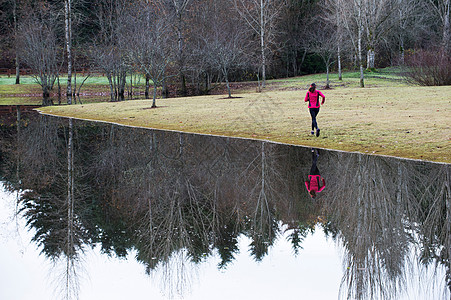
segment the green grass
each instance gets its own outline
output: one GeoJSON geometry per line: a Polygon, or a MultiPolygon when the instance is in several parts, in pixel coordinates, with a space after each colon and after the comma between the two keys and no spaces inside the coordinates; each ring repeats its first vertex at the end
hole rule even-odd
{"type": "MultiPolygon", "coordinates": [[[[38,105],[42,103],[42,88],[31,75],[21,75],[20,80],[21,84],[16,85],[14,75],[8,78],[5,74],[0,77],[0,105],[15,105],[19,104],[24,105],[38,105]]],[[[109,92],[109,85],[107,77],[103,76],[100,74],[94,74],[88,78],[83,85],[81,91],[82,103],[109,101],[109,92]]],[[[145,80],[142,76],[133,76],[133,81],[134,89],[144,90],[145,80]]],[[[63,76],[60,79],[61,90],[63,95],[65,94],[67,82],[67,77],[63,76]]],[[[57,89],[57,85],[56,82],[51,97],[56,104],[57,101],[56,91],[57,89]]],[[[77,82],[77,90],[85,77],[78,73],[77,82]]],[[[73,77],[72,81],[73,89],[75,86],[75,81],[73,77]]],[[[127,83],[129,83],[130,77],[127,78],[127,83]]]]}
{"type": "MultiPolygon", "coordinates": [[[[0,86],[7,85],[15,85],[15,76],[11,76],[9,77],[5,75],[0,75],[0,86]]],[[[24,75],[20,77],[20,84],[23,85],[36,84],[36,82],[34,78],[28,75],[24,75]]]]}
{"type": "Polygon", "coordinates": [[[17,97],[8,97],[0,98],[0,105],[42,105],[42,99],[39,97],[19,97],[15,96],[17,97]]]}
{"type": "MultiPolygon", "coordinates": [[[[405,86],[409,86],[402,74],[403,69],[396,67],[390,67],[392,68],[379,69],[372,72],[366,71],[364,73],[364,82],[366,87],[376,87],[405,86]]],[[[326,74],[320,73],[322,74],[316,74],[284,79],[277,79],[268,81],[269,85],[275,85],[284,88],[308,88],[311,83],[314,82],[320,87],[324,87],[326,84],[326,74]]],[[[348,71],[343,73],[342,80],[338,80],[338,73],[333,73],[329,74],[330,86],[331,88],[352,87],[360,87],[360,71],[348,71]]]]}
{"type": "MultiPolygon", "coordinates": [[[[102,76],[102,74],[93,74],[86,80],[85,85],[107,85],[109,84],[108,80],[106,76],[102,76]]],[[[0,86],[5,85],[15,85],[15,76],[0,75],[0,86]]],[[[28,75],[20,75],[20,84],[26,85],[31,84],[37,84],[36,80],[32,76],[28,75]]],[[[139,84],[144,84],[146,79],[142,76],[133,76],[133,81],[139,84]]],[[[67,84],[67,75],[62,75],[60,78],[60,84],[65,85],[67,84]]],[[[80,83],[86,78],[86,75],[81,74],[77,74],[77,82],[80,83]]],[[[130,79],[130,76],[127,77],[127,83],[130,79]]],[[[74,76],[71,81],[74,82],[74,76]]]]}

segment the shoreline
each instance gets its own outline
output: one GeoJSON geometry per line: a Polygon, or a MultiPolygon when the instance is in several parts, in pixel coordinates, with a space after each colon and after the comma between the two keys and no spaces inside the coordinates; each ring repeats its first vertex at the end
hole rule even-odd
{"type": "Polygon", "coordinates": [[[430,163],[444,165],[451,165],[449,162],[436,161],[421,159],[397,156],[385,154],[367,153],[359,151],[349,151],[331,148],[314,147],[307,145],[297,144],[275,141],[267,139],[264,139],[245,137],[216,134],[210,133],[206,133],[192,132],[172,129],[156,128],[121,123],[109,121],[90,119],[77,117],[65,116],[48,113],[43,112],[38,109],[34,109],[43,115],[61,118],[73,119],[77,120],[84,121],[109,124],[133,128],[146,129],[160,131],[164,131],[196,135],[217,137],[226,138],[241,139],[255,141],[265,142],[282,145],[298,147],[311,148],[315,148],[335,152],[357,154],[377,156],[403,160],[430,163]]]}

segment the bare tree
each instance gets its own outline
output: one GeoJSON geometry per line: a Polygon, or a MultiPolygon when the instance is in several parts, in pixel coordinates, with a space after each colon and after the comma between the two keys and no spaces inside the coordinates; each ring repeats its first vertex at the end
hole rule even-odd
{"type": "Polygon", "coordinates": [[[189,26],[187,23],[189,5],[191,4],[192,0],[159,0],[155,1],[161,5],[167,12],[166,18],[169,18],[173,21],[169,24],[173,29],[176,35],[177,43],[174,49],[177,49],[176,56],[177,63],[178,67],[178,71],[180,78],[181,88],[181,92],[182,96],[187,96],[186,78],[185,73],[186,65],[186,53],[187,29],[189,26]]]}
{"type": "Polygon", "coordinates": [[[37,83],[41,86],[43,93],[43,105],[50,105],[49,96],[58,75],[58,58],[59,54],[56,34],[54,30],[56,27],[56,22],[50,11],[40,11],[38,15],[32,15],[24,23],[21,27],[21,39],[22,43],[21,52],[21,56],[24,60],[34,71],[33,75],[37,83]]]}
{"type": "Polygon", "coordinates": [[[395,17],[396,7],[397,2],[390,0],[377,1],[373,0],[363,0],[364,13],[364,17],[367,45],[367,69],[373,70],[375,67],[375,53],[377,44],[385,37],[386,37],[389,30],[391,30],[393,23],[391,19],[395,17]]]}
{"type": "Polygon", "coordinates": [[[128,67],[125,62],[125,46],[122,41],[124,32],[123,27],[126,21],[125,14],[127,4],[117,0],[99,0],[97,14],[98,18],[99,34],[91,50],[91,55],[96,65],[104,72],[108,79],[110,88],[111,101],[124,100],[126,77],[128,71],[128,67]]]}
{"type": "Polygon", "coordinates": [[[358,62],[360,73],[360,87],[364,87],[364,81],[363,52],[363,36],[365,27],[364,12],[364,0],[352,0],[343,3],[342,7],[342,13],[344,25],[348,33],[356,55],[358,58],[358,62]]]}
{"type": "Polygon", "coordinates": [[[451,45],[451,24],[450,26],[451,0],[427,0],[431,8],[435,12],[434,15],[439,16],[441,25],[442,33],[442,46],[447,50],[449,50],[451,45]]]}
{"type": "Polygon", "coordinates": [[[397,165],[387,159],[356,154],[337,157],[338,165],[332,166],[336,171],[329,170],[329,191],[327,203],[324,207],[325,211],[331,215],[330,221],[341,230],[337,235],[345,249],[344,264],[346,266],[341,288],[341,293],[348,299],[368,299],[377,298],[388,299],[395,298],[397,293],[401,292],[405,284],[405,272],[408,265],[409,242],[410,237],[404,226],[402,215],[403,206],[396,197],[396,183],[392,181],[397,165]],[[342,188],[349,182],[354,182],[354,188],[342,188]]]}
{"type": "Polygon", "coordinates": [[[65,12],[64,17],[65,15],[65,40],[67,59],[67,73],[68,77],[67,82],[67,90],[66,94],[67,98],[67,103],[72,105],[72,0],[65,0],[64,2],[65,12]]]}
{"type": "Polygon", "coordinates": [[[13,2],[13,21],[15,48],[15,59],[16,77],[15,84],[20,84],[20,66],[19,59],[18,40],[17,42],[19,32],[18,31],[18,0],[12,0],[13,2]]]}
{"type": "Polygon", "coordinates": [[[309,49],[314,52],[318,54],[322,59],[326,67],[326,88],[330,88],[329,73],[331,67],[335,60],[334,58],[337,50],[337,45],[339,42],[336,35],[335,35],[332,27],[328,23],[324,22],[319,22],[320,29],[315,32],[312,36],[310,43],[309,49]]]}
{"type": "Polygon", "coordinates": [[[392,33],[396,37],[398,49],[399,49],[399,61],[402,66],[405,62],[405,51],[408,46],[408,40],[419,40],[422,34],[425,35],[426,30],[424,27],[426,15],[418,12],[425,9],[423,1],[419,0],[411,0],[409,1],[397,0],[396,9],[396,14],[393,21],[395,24],[392,33]]]}
{"type": "Polygon", "coordinates": [[[200,41],[203,54],[210,69],[219,72],[226,83],[229,98],[232,98],[229,80],[230,72],[234,70],[245,69],[248,63],[248,58],[246,54],[247,46],[246,33],[246,28],[241,27],[242,23],[230,16],[231,7],[225,6],[221,1],[213,0],[211,6],[208,11],[209,17],[206,23],[202,24],[203,27],[198,37],[200,41]]]}
{"type": "Polygon", "coordinates": [[[169,64],[173,62],[174,54],[174,40],[170,30],[170,25],[161,6],[145,4],[141,6],[137,4],[136,9],[128,17],[128,26],[126,26],[126,32],[124,39],[130,47],[127,50],[127,57],[130,64],[134,66],[149,78],[154,83],[152,108],[156,107],[156,103],[157,87],[161,85],[168,75],[167,70],[169,64]]]}
{"type": "Polygon", "coordinates": [[[316,21],[318,17],[318,12],[322,12],[319,15],[323,15],[322,10],[326,8],[324,5],[321,11],[316,9],[317,2],[297,0],[287,0],[285,5],[282,7],[280,21],[277,26],[278,30],[277,39],[278,43],[283,51],[283,57],[286,61],[286,72],[287,76],[297,76],[302,74],[301,70],[308,52],[308,42],[311,32],[311,28],[316,21]]]}
{"type": "Polygon", "coordinates": [[[342,45],[343,32],[342,23],[342,17],[340,13],[340,9],[339,8],[341,4],[340,0],[336,0],[336,7],[335,11],[337,34],[337,54],[338,74],[338,80],[342,80],[342,70],[341,63],[342,59],[341,55],[342,45]]]}
{"type": "Polygon", "coordinates": [[[337,61],[338,75],[338,80],[342,80],[342,59],[343,43],[344,31],[342,18],[341,2],[344,0],[324,0],[324,7],[327,9],[328,13],[321,18],[335,28],[336,44],[337,61]]]}

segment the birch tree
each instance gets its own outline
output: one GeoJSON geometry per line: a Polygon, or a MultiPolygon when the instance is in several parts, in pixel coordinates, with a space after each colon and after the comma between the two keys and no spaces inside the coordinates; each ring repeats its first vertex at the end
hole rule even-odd
{"type": "Polygon", "coordinates": [[[259,50],[261,59],[260,63],[262,78],[262,86],[264,89],[266,82],[266,68],[268,64],[267,56],[270,51],[270,46],[274,43],[274,39],[276,34],[276,24],[283,4],[284,3],[278,0],[234,0],[236,9],[249,26],[259,37],[259,50]]]}
{"type": "Polygon", "coordinates": [[[434,15],[439,17],[441,30],[442,30],[442,46],[447,50],[449,50],[451,45],[451,37],[450,14],[450,6],[451,0],[427,0],[431,9],[434,13],[434,15]]]}
{"type": "Polygon", "coordinates": [[[72,10],[72,0],[65,0],[64,2],[65,12],[64,17],[65,15],[65,39],[67,59],[67,72],[68,76],[67,83],[67,92],[66,90],[67,102],[68,104],[72,104],[72,10]]]}
{"type": "Polygon", "coordinates": [[[344,36],[343,19],[342,15],[343,11],[341,8],[343,0],[324,0],[324,7],[327,8],[328,12],[323,18],[326,22],[335,27],[335,32],[336,40],[335,38],[336,46],[336,51],[338,75],[338,80],[342,80],[342,68],[341,61],[342,63],[343,40],[344,36]]]}
{"type": "Polygon", "coordinates": [[[391,46],[395,49],[399,50],[398,54],[399,56],[399,63],[404,66],[405,62],[405,50],[411,47],[414,47],[416,43],[426,36],[430,36],[431,31],[428,25],[428,14],[422,13],[427,10],[427,4],[422,0],[411,0],[407,1],[401,0],[396,0],[395,13],[393,16],[393,20],[394,26],[390,33],[394,40],[391,46]]]}
{"type": "Polygon", "coordinates": [[[342,39],[343,35],[342,20],[342,16],[341,16],[339,7],[341,6],[341,0],[336,0],[336,14],[335,12],[336,18],[337,38],[337,58],[338,76],[338,80],[342,80],[342,74],[341,59],[342,39]]]}
{"type": "Polygon", "coordinates": [[[407,2],[407,6],[402,4],[406,2],[402,0],[396,0],[398,1],[397,10],[397,18],[398,32],[397,36],[399,44],[399,48],[400,62],[403,65],[405,61],[405,41],[406,37],[405,37],[407,30],[407,26],[409,26],[409,22],[408,22],[411,9],[415,7],[411,4],[415,1],[407,2]]]}
{"type": "Polygon", "coordinates": [[[361,1],[364,11],[363,19],[366,32],[367,52],[367,69],[373,70],[375,68],[376,48],[380,40],[384,38],[392,27],[392,20],[396,11],[396,2],[392,0],[365,0],[361,1]]]}
{"type": "Polygon", "coordinates": [[[363,0],[353,0],[342,4],[342,10],[343,9],[342,13],[344,25],[348,33],[356,55],[357,56],[360,73],[360,87],[364,87],[364,81],[363,52],[363,45],[364,23],[364,19],[363,0]]]}

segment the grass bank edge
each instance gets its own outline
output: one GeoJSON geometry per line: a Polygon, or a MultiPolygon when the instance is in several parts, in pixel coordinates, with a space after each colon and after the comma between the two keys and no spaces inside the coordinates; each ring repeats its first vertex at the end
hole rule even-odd
{"type": "MultiPolygon", "coordinates": [[[[343,112],[343,119],[351,118],[353,136],[345,132],[347,127],[337,120],[336,112],[328,116],[326,110],[320,118],[324,125],[320,138],[316,139],[308,135],[306,128],[310,124],[307,109],[301,106],[299,92],[284,92],[276,91],[267,93],[279,107],[283,107],[282,113],[272,119],[267,117],[264,130],[258,127],[257,113],[265,112],[269,115],[274,114],[278,107],[273,110],[258,105],[266,105],[264,99],[257,99],[262,95],[255,93],[251,100],[251,94],[239,95],[243,98],[229,99],[218,96],[209,96],[166,99],[157,102],[158,108],[149,110],[151,100],[138,100],[131,102],[102,103],[71,106],[58,106],[41,108],[40,111],[47,114],[113,123],[123,125],[193,133],[264,140],[288,144],[370,154],[383,155],[440,162],[451,163],[451,131],[449,123],[434,126],[431,122],[421,124],[424,120],[420,119],[425,103],[419,103],[419,111],[408,112],[421,123],[403,124],[412,120],[406,116],[395,116],[400,111],[388,112],[401,121],[401,132],[392,133],[386,128],[378,132],[378,128],[367,125],[374,123],[367,120],[353,120],[352,112],[346,115],[346,108],[343,112]],[[221,111],[230,106],[235,107],[240,111],[236,112],[231,108],[229,112],[221,111]],[[422,133],[423,127],[431,127],[428,134],[422,133]],[[256,108],[256,113],[243,111],[256,108]],[[248,117],[253,113],[254,120],[248,117]]],[[[373,114],[376,120],[383,110],[376,105],[382,100],[367,99],[363,96],[360,104],[366,114],[373,114]]],[[[435,99],[443,106],[442,111],[436,113],[441,118],[441,122],[447,122],[446,116],[451,110],[451,100],[442,99],[438,94],[435,99]]],[[[432,88],[414,88],[412,94],[429,93],[432,88]]],[[[440,87],[441,92],[451,94],[451,87],[440,87]]],[[[332,103],[335,110],[342,109],[339,103],[332,103]]],[[[435,112],[431,111],[426,119],[434,117],[435,112]]],[[[378,89],[367,90],[374,94],[379,93],[378,89]]],[[[336,95],[343,95],[343,91],[336,91],[336,95]]],[[[364,90],[356,89],[356,93],[362,93],[364,90]]],[[[397,110],[400,104],[395,102],[397,110]]]]}
{"type": "Polygon", "coordinates": [[[289,138],[285,139],[277,138],[273,139],[263,136],[265,135],[245,134],[237,134],[232,132],[222,131],[192,131],[185,129],[178,129],[172,126],[166,126],[162,125],[156,126],[147,126],[137,125],[126,121],[120,122],[72,116],[68,114],[58,114],[39,111],[44,115],[77,119],[80,120],[106,123],[129,127],[142,128],[175,132],[223,137],[227,137],[263,141],[287,145],[307,147],[350,153],[356,153],[386,157],[395,157],[395,158],[412,160],[425,161],[442,164],[451,164],[451,160],[448,156],[428,155],[429,151],[422,152],[412,151],[399,153],[395,151],[391,151],[363,150],[367,147],[353,145],[339,144],[333,143],[320,146],[314,142],[310,141],[295,141],[289,138]]]}

